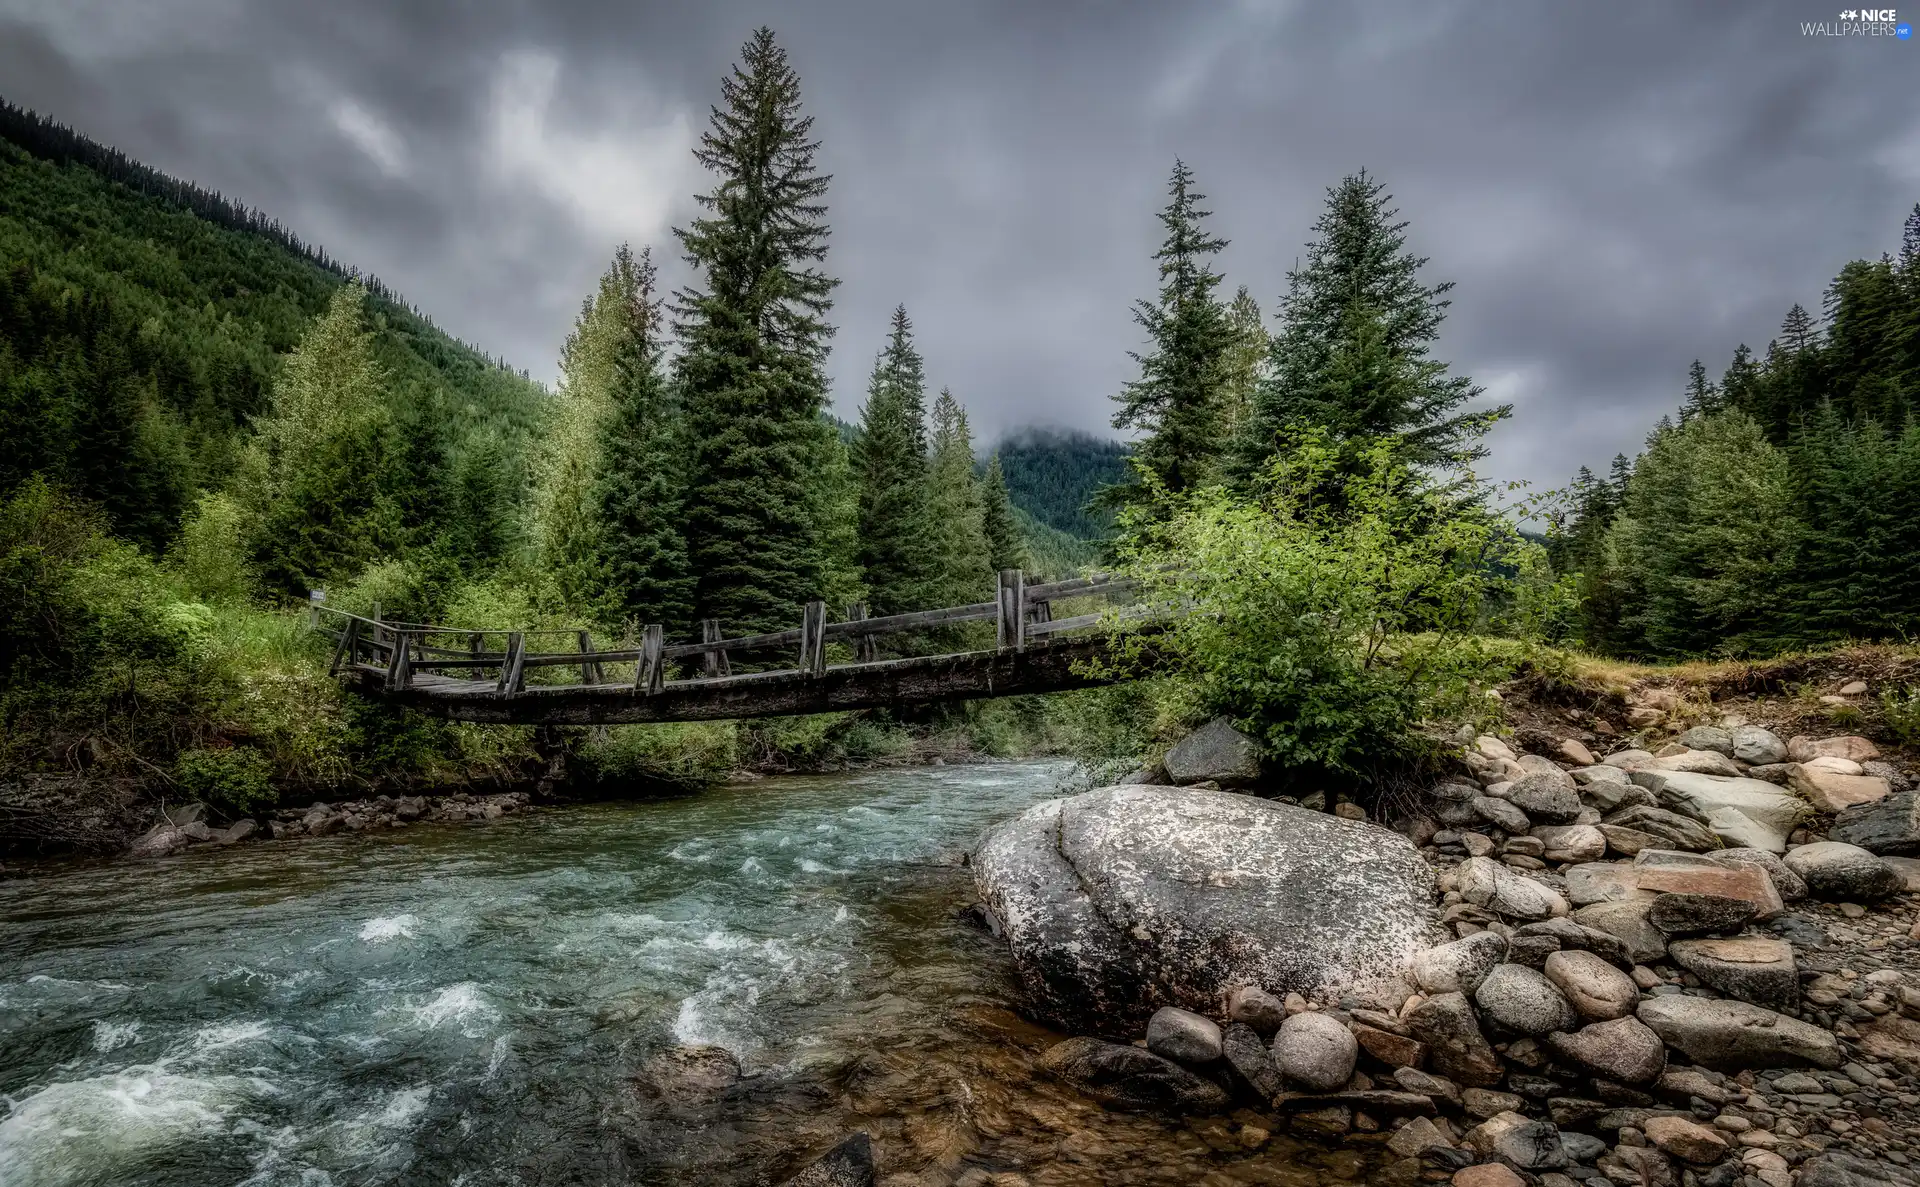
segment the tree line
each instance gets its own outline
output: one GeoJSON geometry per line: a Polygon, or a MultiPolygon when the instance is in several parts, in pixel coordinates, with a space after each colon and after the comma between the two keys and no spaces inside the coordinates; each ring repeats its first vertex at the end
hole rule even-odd
{"type": "Polygon", "coordinates": [[[1698,359],[1692,364],[1679,409],[1656,424],[1636,459],[1618,455],[1604,477],[1583,466],[1575,478],[1552,552],[1558,569],[1576,575],[1581,598],[1576,628],[1581,642],[1605,653],[1652,658],[1721,654],[1763,654],[1854,639],[1913,638],[1920,630],[1920,300],[1920,205],[1905,222],[1900,253],[1846,264],[1828,287],[1819,318],[1795,303],[1760,358],[1742,343],[1716,382],[1698,359]]]}

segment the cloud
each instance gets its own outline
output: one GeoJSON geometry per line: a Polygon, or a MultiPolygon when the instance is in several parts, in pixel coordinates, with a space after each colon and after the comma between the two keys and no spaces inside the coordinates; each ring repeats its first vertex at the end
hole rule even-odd
{"type": "Polygon", "coordinates": [[[334,0],[323,6],[260,0],[0,1],[0,93],[74,122],[92,136],[270,212],[341,259],[380,275],[456,334],[547,376],[574,315],[618,241],[652,245],[672,280],[681,263],[670,233],[709,182],[690,152],[742,40],[764,21],[789,51],[828,171],[837,336],[830,365],[842,414],[856,410],[891,308],[907,303],[935,385],[950,384],[985,438],[1033,421],[1105,430],[1140,334],[1129,305],[1152,293],[1164,180],[1176,154],[1192,165],[1230,247],[1221,259],[1229,290],[1243,284],[1271,311],[1332,182],[1364,165],[1389,185],[1433,280],[1458,282],[1437,355],[1517,407],[1494,437],[1493,475],[1558,485],[1577,467],[1638,448],[1650,423],[1674,406],[1693,357],[1717,371],[1741,340],[1761,349],[1793,302],[1811,307],[1844,261],[1897,248],[1901,222],[1920,194],[1920,115],[1912,96],[1912,43],[1800,37],[1805,0],[1514,6],[1399,0],[1345,6],[1282,1],[900,4],[893,0],[544,0],[334,0]]]}
{"type": "Polygon", "coordinates": [[[371,160],[388,178],[398,178],[408,172],[404,144],[391,127],[351,98],[340,98],[329,106],[329,115],[336,129],[371,160]]]}
{"type": "Polygon", "coordinates": [[[593,126],[570,125],[555,109],[556,87],[562,73],[562,61],[550,52],[517,50],[502,56],[490,98],[489,146],[499,175],[525,185],[567,208],[598,233],[643,242],[663,240],[672,210],[692,191],[697,174],[691,163],[693,136],[686,113],[639,106],[602,116],[593,126]]]}

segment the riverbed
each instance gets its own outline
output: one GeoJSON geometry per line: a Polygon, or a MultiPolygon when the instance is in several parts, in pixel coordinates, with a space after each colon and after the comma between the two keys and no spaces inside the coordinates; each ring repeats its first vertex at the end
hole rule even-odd
{"type": "Polygon", "coordinates": [[[51,866],[0,883],[0,1187],[433,1184],[757,1184],[777,1181],[852,1131],[870,1132],[882,1173],[900,1184],[1318,1183],[1361,1176],[1361,1156],[1269,1137],[1256,1113],[1182,1123],[1108,1113],[1031,1071],[1033,1056],[1060,1037],[1020,1020],[1011,964],[997,942],[962,918],[972,890],[960,857],[986,827],[1055,792],[1071,770],[1059,763],[1012,763],[766,779],[676,800],[574,806],[489,822],[239,846],[160,860],[51,866]],[[709,1092],[658,1089],[653,1060],[686,1044],[717,1044],[740,1061],[741,1080],[709,1092]]]}

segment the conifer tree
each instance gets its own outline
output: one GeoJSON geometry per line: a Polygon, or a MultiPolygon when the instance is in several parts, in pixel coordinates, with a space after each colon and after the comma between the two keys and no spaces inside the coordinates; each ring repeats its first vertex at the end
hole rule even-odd
{"type": "Polygon", "coordinates": [[[822,504],[812,466],[823,448],[824,360],[831,328],[826,322],[836,281],[818,268],[826,253],[825,195],[830,177],[817,171],[811,117],[802,115],[798,77],[768,28],[758,29],[746,44],[695,151],[696,160],[717,175],[713,189],[696,197],[706,214],[676,231],[697,278],[675,296],[682,350],[678,364],[691,464],[686,524],[689,561],[696,578],[695,615],[719,618],[728,631],[754,632],[791,627],[805,602],[820,595],[824,569],[820,525],[813,519],[822,504]]]}
{"type": "MultiPolygon", "coordinates": [[[[1214,291],[1222,278],[1212,270],[1210,259],[1228,244],[1202,227],[1210,212],[1199,207],[1205,196],[1193,189],[1193,171],[1176,159],[1169,183],[1169,202],[1158,216],[1167,233],[1156,255],[1161,283],[1157,300],[1136,302],[1134,318],[1147,332],[1151,345],[1147,353],[1129,352],[1140,368],[1140,377],[1124,386],[1112,422],[1115,428],[1143,430],[1146,435],[1135,447],[1134,458],[1163,489],[1176,493],[1203,485],[1215,475],[1230,357],[1239,339],[1214,291]]],[[[1131,484],[1111,489],[1109,500],[1130,501],[1139,489],[1131,484]]]]}
{"type": "Polygon", "coordinates": [[[982,502],[976,483],[972,441],[965,409],[943,388],[932,410],[932,456],[929,476],[933,519],[938,550],[940,592],[937,604],[946,605],[974,601],[991,590],[991,573],[982,502]]]}
{"type": "Polygon", "coordinates": [[[1680,411],[1680,419],[1683,424],[1697,417],[1711,414],[1719,408],[1719,393],[1707,378],[1705,367],[1699,359],[1695,359],[1690,366],[1688,383],[1680,411]]]}
{"type": "Polygon", "coordinates": [[[1427,261],[1406,249],[1406,229],[1382,184],[1363,171],[1332,187],[1303,264],[1288,274],[1288,290],[1281,303],[1268,374],[1258,390],[1252,415],[1236,446],[1236,472],[1245,475],[1264,469],[1282,435],[1296,425],[1323,425],[1337,440],[1357,442],[1391,436],[1401,439],[1407,463],[1429,467],[1459,466],[1485,455],[1483,433],[1511,413],[1510,405],[1470,411],[1467,407],[1483,390],[1430,355],[1449,304],[1450,282],[1428,287],[1419,276],[1427,261]]]}
{"type": "Polygon", "coordinates": [[[997,451],[989,461],[986,474],[980,488],[983,517],[983,530],[987,542],[989,570],[996,573],[1008,569],[1027,569],[1031,563],[1031,557],[1012,505],[997,451]]]}
{"type": "Polygon", "coordinates": [[[1219,433],[1221,441],[1233,441],[1244,431],[1251,415],[1257,389],[1264,375],[1272,342],[1265,328],[1260,308],[1246,286],[1241,286],[1227,308],[1227,319],[1232,335],[1232,344],[1223,358],[1219,433]]]}
{"type": "Polygon", "coordinates": [[[888,614],[932,607],[942,584],[936,525],[932,510],[925,426],[926,416],[923,361],[913,344],[911,324],[903,305],[894,311],[888,342],[876,358],[863,411],[861,431],[852,451],[859,492],[857,558],[873,613],[888,614]]]}
{"type": "Polygon", "coordinates": [[[656,270],[647,248],[631,264],[633,283],[610,313],[620,329],[611,356],[611,412],[602,447],[603,463],[598,479],[598,529],[604,614],[614,622],[663,625],[670,636],[685,636],[692,618],[692,582],[683,534],[684,452],[677,406],[662,372],[663,324],[660,301],[655,295],[656,270]]]}
{"type": "Polygon", "coordinates": [[[267,413],[258,419],[240,485],[261,521],[260,554],[263,575],[271,584],[289,592],[348,575],[394,548],[390,518],[373,477],[385,471],[386,371],[375,358],[373,335],[363,321],[364,287],[354,282],[340,288],[281,367],[267,413]]]}
{"type": "Polygon", "coordinates": [[[1753,416],[1759,386],[1762,376],[1760,366],[1754,362],[1751,349],[1743,342],[1737,348],[1720,382],[1719,389],[1721,406],[1739,408],[1753,416]]]}
{"type": "Polygon", "coordinates": [[[596,616],[606,611],[599,603],[605,592],[602,559],[602,479],[609,428],[615,414],[622,358],[634,334],[641,266],[627,244],[620,245],[593,293],[586,298],[562,349],[560,384],[533,462],[534,484],[530,506],[533,559],[542,593],[558,602],[554,609],[573,616],[596,616]]]}

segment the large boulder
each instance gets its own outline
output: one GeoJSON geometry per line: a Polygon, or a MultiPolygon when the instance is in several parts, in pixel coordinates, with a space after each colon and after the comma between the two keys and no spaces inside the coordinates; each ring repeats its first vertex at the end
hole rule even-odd
{"type": "Polygon", "coordinates": [[[1212,780],[1224,788],[1250,787],[1260,779],[1259,745],[1236,728],[1225,718],[1216,718],[1181,740],[1166,755],[1164,765],[1168,775],[1175,784],[1186,785],[1212,780]]]}
{"type": "Polygon", "coordinates": [[[1905,878],[1876,855],[1860,847],[1837,841],[1827,841],[1802,846],[1787,853],[1785,864],[1806,882],[1813,897],[1824,900],[1861,902],[1881,899],[1904,890],[1905,878]]]}
{"type": "Polygon", "coordinates": [[[1806,764],[1790,764],[1787,785],[1821,812],[1836,813],[1861,804],[1868,804],[1887,798],[1892,788],[1887,779],[1860,773],[1856,763],[1852,771],[1835,770],[1838,760],[1820,759],[1806,764]]]}
{"type": "Polygon", "coordinates": [[[1469,903],[1488,909],[1504,917],[1525,920],[1538,920],[1568,913],[1568,906],[1558,893],[1541,883],[1515,872],[1511,867],[1487,857],[1469,858],[1456,869],[1454,876],[1458,890],[1469,903]]]}
{"type": "Polygon", "coordinates": [[[1290,1016],[1278,1030],[1272,1044],[1273,1062],[1286,1079],[1317,1092],[1331,1092],[1342,1088],[1353,1077],[1358,1053],[1357,1040],[1345,1024],[1326,1014],[1306,1011],[1290,1016]]]}
{"type": "Polygon", "coordinates": [[[1440,938],[1430,913],[1432,874],[1406,839],[1379,826],[1232,793],[1127,785],[1044,802],[990,832],[973,860],[977,889],[1001,922],[1036,1013],[1060,1026],[1136,1035],[1156,1008],[1169,1004],[1212,1015],[1236,987],[1254,984],[1276,994],[1294,991],[1326,1003],[1348,996],[1379,1004],[1402,1002],[1409,991],[1403,973],[1416,955],[1440,938]]]}
{"type": "Polygon", "coordinates": [[[1743,936],[1724,939],[1684,939],[1671,942],[1668,954],[1675,964],[1698,977],[1703,983],[1733,998],[1777,1011],[1793,1010],[1799,1004],[1800,994],[1797,965],[1791,945],[1781,940],[1756,936],[1743,936]]]}
{"type": "Polygon", "coordinates": [[[1717,836],[1730,845],[1761,848],[1777,853],[1784,852],[1787,836],[1810,814],[1806,802],[1776,785],[1757,779],[1678,771],[1643,771],[1634,772],[1634,781],[1654,793],[1663,805],[1706,823],[1717,836]]]}
{"type": "Polygon", "coordinates": [[[1771,731],[1759,726],[1747,725],[1733,731],[1731,756],[1753,765],[1766,765],[1779,763],[1785,760],[1788,754],[1787,744],[1771,731]]]}
{"type": "Polygon", "coordinates": [[[1535,824],[1572,824],[1579,816],[1581,805],[1573,780],[1563,772],[1553,774],[1533,773],[1516,780],[1506,797],[1535,824]]]}
{"type": "Polygon", "coordinates": [[[1056,1044],[1039,1058],[1038,1066],[1072,1084],[1108,1106],[1121,1109],[1197,1114],[1220,1112],[1230,1101],[1223,1088],[1168,1059],[1139,1048],[1081,1036],[1056,1044]]]}
{"type": "Polygon", "coordinates": [[[1473,993],[1479,1015],[1507,1033],[1528,1036],[1538,1036],[1572,1027],[1578,1022],[1576,1012],[1552,981],[1540,971],[1519,964],[1499,964],[1492,969],[1473,993]]]}
{"type": "Polygon", "coordinates": [[[1829,1031],[1749,1003],[1674,995],[1647,998],[1637,1008],[1637,1017],[1669,1045],[1700,1066],[1726,1071],[1791,1066],[1840,1067],[1844,1057],[1837,1037],[1829,1031]]]}
{"type": "Polygon", "coordinates": [[[1839,813],[1828,833],[1830,840],[1851,844],[1883,856],[1920,856],[1920,792],[1902,791],[1881,800],[1848,808],[1839,813]]]}

